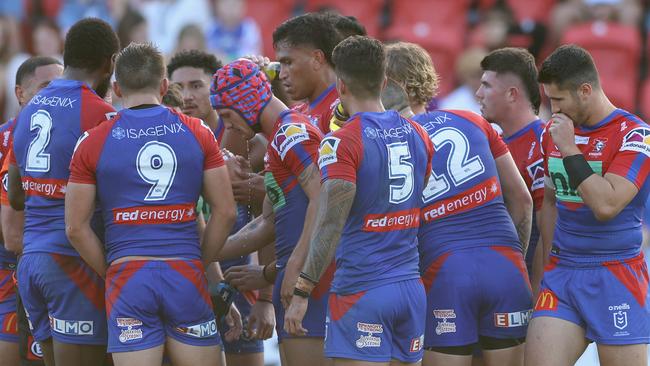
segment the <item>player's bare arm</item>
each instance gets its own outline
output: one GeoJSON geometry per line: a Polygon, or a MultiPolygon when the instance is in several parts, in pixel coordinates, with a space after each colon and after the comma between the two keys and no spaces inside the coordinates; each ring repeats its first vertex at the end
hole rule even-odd
{"type": "Polygon", "coordinates": [[[65,205],[65,212],[66,234],[72,245],[79,253],[84,260],[102,277],[105,277],[107,264],[105,258],[103,244],[92,229],[90,224],[95,208],[96,186],[92,184],[69,183],[67,186],[65,205]]]}
{"type": "Polygon", "coordinates": [[[204,170],[203,183],[203,190],[202,194],[205,200],[211,207],[212,213],[206,226],[201,247],[203,261],[206,266],[215,260],[218,254],[226,240],[231,229],[236,220],[236,208],[226,166],[204,170]]]}
{"type": "MultiPolygon", "coordinates": [[[[614,174],[608,173],[601,177],[597,174],[592,174],[578,184],[577,189],[583,201],[592,211],[595,217],[600,221],[607,221],[612,219],[618,215],[622,209],[628,205],[638,192],[638,188],[631,182],[625,178],[614,174]]],[[[575,143],[574,123],[569,117],[561,113],[552,115],[552,123],[549,130],[554,142],[560,151],[563,158],[580,155],[583,155],[575,143]]]]}
{"type": "Polygon", "coordinates": [[[551,186],[550,177],[546,176],[545,179],[544,196],[541,209],[539,214],[540,220],[539,228],[540,232],[540,236],[543,247],[542,257],[544,266],[548,263],[552,246],[553,238],[557,216],[555,189],[551,186]]]}
{"type": "Polygon", "coordinates": [[[23,212],[14,210],[10,205],[2,205],[2,208],[0,212],[0,219],[2,227],[2,232],[4,240],[4,245],[7,250],[17,254],[21,254],[23,249],[23,238],[24,216],[23,212]]]}
{"type": "Polygon", "coordinates": [[[272,243],[275,239],[274,220],[274,213],[271,204],[266,196],[262,214],[251,221],[236,233],[228,237],[223,247],[220,251],[217,257],[218,260],[228,260],[247,255],[256,251],[272,243]]]}
{"type": "Polygon", "coordinates": [[[305,219],[301,235],[287,263],[285,274],[281,289],[281,299],[283,306],[288,307],[293,295],[293,290],[300,271],[302,269],[309,250],[309,239],[311,238],[314,221],[318,208],[318,200],[320,189],[320,175],[319,170],[316,164],[311,164],[302,171],[298,178],[298,182],[309,199],[309,203],[307,207],[305,219]]]}
{"type": "Polygon", "coordinates": [[[524,254],[526,253],[529,241],[532,224],[532,219],[533,201],[525,183],[519,172],[510,152],[495,159],[496,164],[503,192],[504,202],[515,226],[524,254]]]}
{"type": "Polygon", "coordinates": [[[18,211],[24,211],[24,206],[25,194],[22,187],[20,172],[16,165],[10,164],[8,171],[8,184],[7,191],[9,200],[11,207],[18,211]]]}
{"type": "Polygon", "coordinates": [[[303,273],[297,282],[294,292],[301,291],[304,296],[293,296],[291,303],[285,315],[285,330],[291,335],[305,335],[306,331],[302,326],[302,320],[307,309],[308,295],[314,287],[333,258],[345,223],[347,219],[356,194],[356,184],[342,179],[334,179],[325,181],[321,187],[318,211],[306,261],[303,267],[303,273]],[[309,278],[309,280],[305,280],[302,276],[309,278]]]}

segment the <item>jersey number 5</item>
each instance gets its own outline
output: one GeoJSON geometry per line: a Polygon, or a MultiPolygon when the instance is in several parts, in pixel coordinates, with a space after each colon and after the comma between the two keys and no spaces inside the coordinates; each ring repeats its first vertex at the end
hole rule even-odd
{"type": "Polygon", "coordinates": [[[136,168],[141,178],[147,183],[152,185],[144,199],[146,201],[160,201],[165,199],[173,183],[177,168],[177,161],[175,153],[171,146],[165,143],[157,141],[149,141],[138,152],[136,160],[136,168]]]}
{"type": "Polygon", "coordinates": [[[389,162],[389,179],[403,179],[403,183],[399,184],[390,184],[389,189],[389,202],[393,204],[398,204],[407,201],[412,195],[414,188],[414,168],[411,162],[407,161],[411,158],[411,156],[407,142],[391,143],[387,145],[389,162]]]}
{"type": "Polygon", "coordinates": [[[44,110],[39,110],[33,114],[32,114],[30,122],[30,131],[38,130],[35,138],[30,143],[28,148],[26,165],[25,170],[29,172],[48,172],[50,169],[50,154],[44,152],[50,141],[52,125],[52,119],[49,113],[44,110]]]}

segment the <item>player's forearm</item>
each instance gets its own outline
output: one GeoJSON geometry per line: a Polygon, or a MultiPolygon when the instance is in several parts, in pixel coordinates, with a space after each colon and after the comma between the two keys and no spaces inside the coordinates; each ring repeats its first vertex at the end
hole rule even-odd
{"type": "Polygon", "coordinates": [[[632,183],[626,185],[616,186],[606,178],[615,179],[625,179],[625,178],[609,175],[602,177],[596,174],[592,174],[581,183],[578,187],[578,191],[583,201],[592,211],[597,220],[604,221],[610,220],[617,216],[620,212],[629,202],[623,198],[629,190],[634,190],[634,195],[638,191],[632,183]],[[621,188],[625,188],[626,192],[622,192],[621,188]]]}
{"type": "Polygon", "coordinates": [[[554,197],[554,192],[552,189],[546,188],[541,210],[540,211],[540,225],[539,229],[542,242],[543,253],[542,251],[543,266],[548,263],[551,251],[557,215],[557,210],[554,197]]]}
{"type": "Polygon", "coordinates": [[[273,222],[269,222],[264,216],[258,216],[241,229],[236,233],[228,237],[223,247],[218,253],[217,260],[228,260],[247,255],[263,248],[273,243],[275,236],[273,222]]]}
{"type": "Polygon", "coordinates": [[[20,174],[17,167],[11,164],[8,171],[8,180],[7,193],[10,205],[15,210],[19,211],[23,211],[24,207],[25,195],[22,187],[21,178],[20,174]]]}
{"type": "Polygon", "coordinates": [[[321,187],[320,200],[314,228],[309,245],[309,250],[305,264],[303,267],[303,273],[314,281],[318,281],[333,258],[344,226],[350,211],[356,192],[356,184],[340,179],[333,179],[325,182],[321,187]]]}
{"type": "Polygon", "coordinates": [[[521,195],[515,199],[511,198],[506,201],[506,205],[518,235],[524,255],[526,252],[528,247],[532,225],[532,214],[533,204],[529,194],[526,191],[527,195],[521,195]]]}
{"type": "Polygon", "coordinates": [[[66,234],[72,245],[79,253],[84,260],[92,268],[103,278],[105,277],[107,265],[104,254],[103,245],[88,223],[82,223],[78,224],[72,223],[66,225],[66,234]]]}
{"type": "Polygon", "coordinates": [[[258,258],[259,264],[265,266],[265,270],[263,274],[265,278],[270,284],[266,287],[259,289],[259,297],[265,299],[273,299],[273,294],[274,282],[276,278],[277,274],[276,264],[275,249],[275,245],[270,245],[265,247],[258,251],[258,258]]]}
{"type": "Polygon", "coordinates": [[[13,208],[8,205],[2,205],[2,208],[0,212],[0,219],[3,231],[4,245],[7,250],[18,255],[22,253],[23,247],[23,238],[24,216],[23,212],[14,210],[13,208]]]}
{"type": "Polygon", "coordinates": [[[236,214],[234,210],[231,212],[213,212],[209,219],[204,232],[202,245],[201,246],[203,263],[206,267],[212,262],[216,261],[217,256],[223,247],[230,231],[236,220],[236,214]]]}
{"type": "Polygon", "coordinates": [[[206,276],[210,284],[211,283],[216,283],[221,282],[224,278],[220,265],[218,262],[211,262],[213,263],[208,264],[206,268],[206,276]]]}
{"type": "Polygon", "coordinates": [[[530,275],[531,285],[533,292],[533,298],[536,298],[541,282],[543,275],[544,261],[543,257],[544,249],[542,241],[540,237],[535,248],[535,252],[533,256],[532,271],[530,275]]]}
{"type": "Polygon", "coordinates": [[[297,268],[302,268],[305,262],[309,248],[309,242],[312,235],[315,220],[318,210],[319,200],[320,178],[319,170],[315,164],[312,164],[300,174],[299,181],[305,192],[308,192],[309,200],[305,215],[305,219],[302,231],[296,246],[293,251],[288,261],[297,268]]]}

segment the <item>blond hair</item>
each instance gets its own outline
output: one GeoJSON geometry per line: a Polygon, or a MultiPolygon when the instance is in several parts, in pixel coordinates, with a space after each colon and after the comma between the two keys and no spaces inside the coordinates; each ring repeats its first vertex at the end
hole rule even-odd
{"type": "Polygon", "coordinates": [[[405,42],[396,42],[386,46],[387,58],[387,65],[386,72],[388,78],[392,79],[404,87],[408,95],[409,101],[413,104],[427,104],[437,94],[439,83],[439,77],[435,69],[430,56],[427,51],[417,44],[405,42]]]}

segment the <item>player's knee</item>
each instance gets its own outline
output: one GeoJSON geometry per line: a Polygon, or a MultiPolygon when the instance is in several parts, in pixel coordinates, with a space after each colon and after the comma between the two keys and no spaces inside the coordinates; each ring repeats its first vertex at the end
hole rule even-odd
{"type": "Polygon", "coordinates": [[[479,336],[479,342],[482,349],[487,350],[497,350],[509,348],[517,346],[525,343],[526,337],[516,338],[508,338],[502,339],[484,336],[479,336]]]}
{"type": "Polygon", "coordinates": [[[467,345],[458,346],[436,347],[426,347],[425,350],[427,351],[431,351],[449,355],[464,356],[470,356],[473,354],[474,346],[476,344],[469,344],[467,345]]]}

